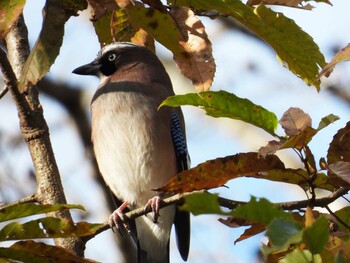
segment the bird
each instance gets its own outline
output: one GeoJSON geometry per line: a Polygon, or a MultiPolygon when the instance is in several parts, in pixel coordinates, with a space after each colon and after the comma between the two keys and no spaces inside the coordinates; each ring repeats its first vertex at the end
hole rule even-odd
{"type": "Polygon", "coordinates": [[[91,102],[91,136],[95,155],[101,175],[115,197],[122,202],[121,206],[112,213],[109,221],[110,225],[117,224],[117,228],[123,218],[123,210],[126,206],[130,210],[143,207],[150,207],[154,213],[154,218],[149,215],[144,215],[135,219],[134,223],[136,227],[134,235],[137,248],[137,259],[139,263],[169,263],[169,242],[172,225],[174,225],[178,249],[183,260],[187,261],[190,243],[190,216],[188,212],[179,210],[178,204],[159,209],[159,204],[164,195],[153,190],[163,185],[178,173],[189,168],[189,156],[187,148],[183,113],[180,108],[158,107],[167,97],[175,95],[170,78],[163,65],[155,53],[145,47],[129,42],[114,42],[103,47],[94,60],[73,70],[74,74],[98,76],[100,82],[91,102]]]}

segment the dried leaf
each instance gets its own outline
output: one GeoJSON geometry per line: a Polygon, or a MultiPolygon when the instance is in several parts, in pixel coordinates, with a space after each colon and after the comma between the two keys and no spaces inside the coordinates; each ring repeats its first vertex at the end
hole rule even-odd
{"type": "MultiPolygon", "coordinates": [[[[107,13],[112,11],[118,8],[118,6],[117,2],[119,2],[119,0],[118,1],[112,0],[87,0],[88,3],[91,8],[91,21],[96,21],[106,14],[107,13]]],[[[130,0],[126,0],[126,2],[130,2],[130,0]]]]}
{"type": "Polygon", "coordinates": [[[330,63],[327,64],[321,71],[317,77],[317,79],[319,79],[323,76],[324,76],[328,77],[332,72],[334,68],[336,65],[337,64],[341,62],[348,61],[350,60],[350,42],[349,44],[337,53],[333,58],[330,63]]]}
{"type": "Polygon", "coordinates": [[[257,223],[259,224],[252,224],[250,228],[246,229],[242,235],[234,241],[234,245],[235,244],[238,242],[242,241],[258,234],[266,230],[266,225],[257,223]]]}
{"type": "Polygon", "coordinates": [[[210,41],[205,31],[204,25],[202,23],[189,7],[179,7],[175,6],[171,8],[170,14],[180,30],[182,34],[182,39],[180,40],[180,44],[186,53],[186,56],[178,56],[174,55],[174,59],[184,76],[191,80],[198,92],[207,91],[212,84],[215,72],[215,63],[212,54],[212,49],[210,41]]]}
{"type": "Polygon", "coordinates": [[[308,127],[311,127],[311,121],[312,123],[310,116],[302,111],[301,109],[297,108],[291,108],[285,112],[279,122],[282,127],[285,131],[287,135],[291,136],[299,134],[301,130],[302,131],[304,130],[308,127]]]}
{"type": "Polygon", "coordinates": [[[267,145],[260,148],[259,150],[259,154],[264,157],[269,154],[273,154],[278,150],[282,147],[281,146],[286,142],[282,141],[278,141],[272,140],[274,141],[269,141],[267,145]]]}
{"type": "Polygon", "coordinates": [[[333,138],[333,139],[328,150],[327,156],[327,160],[328,164],[331,164],[340,161],[350,162],[350,122],[348,122],[345,127],[339,130],[338,131],[333,138]]]}
{"type": "Polygon", "coordinates": [[[348,183],[350,183],[350,162],[339,161],[329,165],[328,168],[331,172],[342,179],[348,183]]]}

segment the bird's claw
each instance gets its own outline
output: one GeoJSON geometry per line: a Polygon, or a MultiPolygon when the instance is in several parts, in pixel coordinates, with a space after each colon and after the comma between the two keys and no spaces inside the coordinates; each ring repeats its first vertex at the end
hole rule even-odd
{"type": "Polygon", "coordinates": [[[123,227],[128,231],[126,232],[131,233],[131,229],[126,217],[123,211],[128,205],[128,202],[126,201],[124,202],[123,202],[121,206],[120,206],[110,215],[108,223],[111,228],[113,232],[115,232],[114,229],[116,229],[122,237],[121,227],[122,228],[123,227]]]}
{"type": "Polygon", "coordinates": [[[162,198],[158,196],[152,197],[154,198],[149,199],[145,207],[145,211],[152,211],[153,213],[154,224],[155,223],[157,223],[159,215],[160,205],[162,198]]]}

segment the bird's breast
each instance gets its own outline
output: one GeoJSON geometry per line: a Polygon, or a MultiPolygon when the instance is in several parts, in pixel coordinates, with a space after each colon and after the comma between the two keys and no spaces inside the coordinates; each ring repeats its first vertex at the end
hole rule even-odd
{"type": "Polygon", "coordinates": [[[170,132],[170,114],[156,110],[160,103],[145,94],[137,92],[108,91],[95,98],[91,106],[92,118],[92,136],[95,154],[101,174],[113,193],[123,200],[127,201],[131,204],[138,206],[143,206],[147,200],[155,195],[152,189],[159,187],[165,183],[176,174],[176,163],[172,140],[170,132]]]}

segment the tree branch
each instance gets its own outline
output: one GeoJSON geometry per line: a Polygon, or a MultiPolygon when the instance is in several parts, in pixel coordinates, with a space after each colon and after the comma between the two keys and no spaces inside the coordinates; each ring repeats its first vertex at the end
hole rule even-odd
{"type": "MultiPolygon", "coordinates": [[[[17,85],[17,78],[19,78],[29,54],[28,32],[22,14],[15,24],[14,24],[5,39],[8,52],[8,56],[1,48],[0,53],[0,67],[3,74],[5,83],[12,95],[17,107],[22,135],[27,144],[33,161],[37,183],[37,191],[36,196],[38,201],[44,204],[65,204],[66,200],[63,189],[57,165],[50,141],[48,127],[43,115],[42,107],[39,101],[38,90],[34,87],[29,87],[25,93],[20,92],[17,85]]],[[[83,256],[85,245],[80,238],[69,238],[65,239],[55,239],[55,244],[73,250],[79,255],[83,256]]],[[[49,213],[48,215],[72,220],[69,210],[49,213]]]]}
{"type": "MultiPolygon", "coordinates": [[[[314,203],[314,207],[327,207],[328,205],[349,192],[350,188],[340,188],[328,196],[323,198],[315,199],[314,203]]],[[[160,209],[171,205],[182,203],[187,196],[197,193],[202,193],[205,191],[194,191],[196,192],[183,193],[174,195],[163,200],[160,205],[160,209]]],[[[295,201],[276,203],[280,207],[285,210],[296,210],[300,209],[305,208],[309,205],[309,200],[303,200],[299,201],[295,201]]],[[[219,196],[217,200],[220,206],[233,210],[239,205],[247,204],[247,202],[240,201],[227,199],[219,196]]],[[[125,214],[126,221],[136,219],[136,218],[147,214],[151,212],[151,209],[138,208],[126,213],[125,214]]],[[[109,224],[106,222],[94,235],[90,236],[84,237],[84,240],[88,241],[89,240],[98,234],[110,228],[109,224]]]]}

